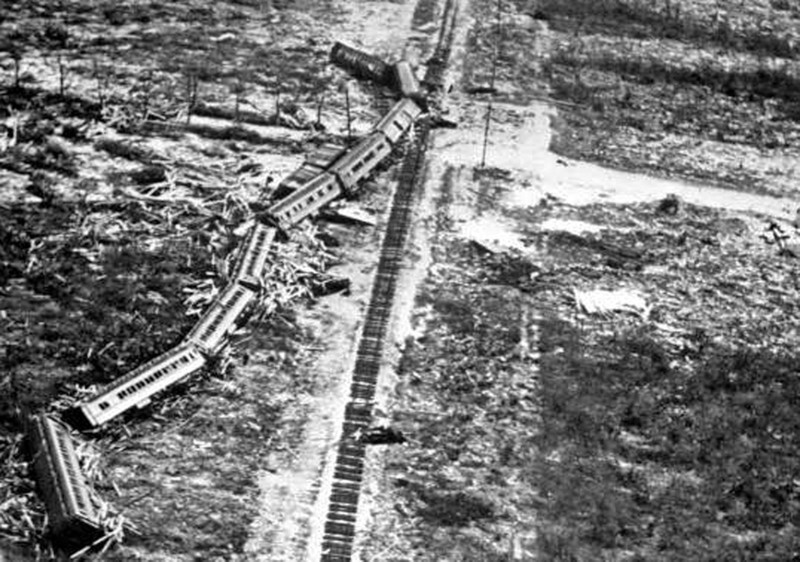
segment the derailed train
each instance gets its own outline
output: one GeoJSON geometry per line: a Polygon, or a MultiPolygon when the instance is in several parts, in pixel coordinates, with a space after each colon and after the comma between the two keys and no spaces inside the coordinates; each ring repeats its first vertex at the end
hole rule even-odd
{"type": "Polygon", "coordinates": [[[427,99],[413,70],[409,61],[404,59],[392,65],[387,64],[379,58],[339,42],[336,42],[331,50],[330,57],[331,62],[345,69],[358,78],[364,78],[393,89],[402,97],[413,100],[425,110],[427,110],[427,99]]]}
{"type": "Polygon", "coordinates": [[[351,196],[358,191],[359,182],[371,174],[381,161],[387,157],[422,111],[414,101],[403,98],[380,120],[372,132],[336,160],[324,171],[311,179],[268,208],[261,222],[256,223],[240,246],[238,258],[232,272],[231,281],[180,344],[101,389],[96,395],[77,406],[82,426],[97,427],[132,408],[146,406],[154,394],[184,379],[204,366],[208,356],[217,352],[225,343],[229,335],[256,301],[268,255],[277,229],[287,230],[342,195],[351,196]]]}
{"type": "MultiPolygon", "coordinates": [[[[351,196],[358,191],[359,182],[368,177],[391,152],[426,107],[418,94],[419,85],[409,66],[382,67],[372,59],[370,64],[383,72],[392,72],[394,77],[389,83],[402,97],[377,124],[372,132],[347,151],[337,145],[324,145],[310,155],[299,169],[282,182],[277,201],[257,221],[239,246],[228,284],[182,341],[178,345],[103,387],[91,398],[76,405],[70,414],[71,422],[82,427],[96,428],[131,409],[147,406],[155,394],[199,371],[226,343],[232,331],[247,318],[249,312],[258,301],[272,244],[278,230],[287,230],[339,196],[351,196]]],[[[79,466],[68,428],[45,414],[29,419],[27,430],[36,477],[47,505],[53,539],[72,546],[96,540],[102,533],[102,525],[79,466]]]]}

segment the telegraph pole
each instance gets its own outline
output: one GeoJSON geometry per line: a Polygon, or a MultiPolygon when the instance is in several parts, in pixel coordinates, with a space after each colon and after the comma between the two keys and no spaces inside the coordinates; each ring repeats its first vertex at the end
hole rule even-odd
{"type": "Polygon", "coordinates": [[[492,103],[495,90],[496,70],[500,47],[502,39],[501,18],[502,8],[501,4],[502,0],[497,0],[496,9],[496,21],[497,33],[492,61],[492,70],[491,74],[489,98],[486,116],[484,135],[482,159],[481,164],[481,168],[485,168],[489,132],[492,109],[492,103]]]}
{"type": "Polygon", "coordinates": [[[344,89],[346,105],[347,129],[347,135],[348,143],[350,143],[352,138],[351,123],[350,103],[349,92],[349,84],[346,80],[344,83],[344,89]]]}

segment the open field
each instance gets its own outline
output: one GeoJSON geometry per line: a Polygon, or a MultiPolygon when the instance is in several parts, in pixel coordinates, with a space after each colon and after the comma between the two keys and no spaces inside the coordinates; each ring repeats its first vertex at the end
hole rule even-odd
{"type": "MultiPolygon", "coordinates": [[[[443,116],[458,122],[458,130],[434,130],[392,327],[397,347],[384,352],[375,416],[406,437],[406,444],[370,447],[357,555],[363,560],[787,560],[799,557],[800,464],[797,398],[797,234],[788,221],[799,206],[800,11],[783,0],[720,3],[707,0],[502,0],[463,0],[443,116]],[[579,293],[598,289],[634,291],[647,307],[594,315],[577,303],[579,293]],[[494,59],[495,93],[486,168],[479,164],[494,59]],[[790,234],[788,250],[780,253],[765,229],[773,220],[790,234]]],[[[0,558],[31,560],[53,557],[41,532],[45,515],[23,456],[16,405],[55,412],[177,342],[227,280],[228,256],[279,180],[322,142],[348,143],[343,76],[326,62],[332,41],[344,39],[388,60],[404,55],[422,66],[430,55],[443,0],[374,0],[178,2],[14,2],[0,26],[0,529],[0,558]]],[[[89,438],[81,457],[102,498],[131,523],[123,543],[97,560],[298,560],[311,551],[321,475],[341,422],[331,413],[343,403],[396,169],[387,166],[365,185],[357,204],[377,221],[377,228],[319,221],[294,233],[272,257],[269,315],[257,315],[237,335],[237,344],[197,378],[89,438]],[[327,274],[349,278],[352,292],[324,300],[311,290],[327,274]]],[[[376,86],[350,83],[353,134],[366,133],[389,101],[376,86]]]]}
{"type": "Polygon", "coordinates": [[[460,134],[442,139],[432,157],[426,227],[432,260],[417,295],[411,329],[397,367],[394,424],[410,438],[408,446],[387,452],[368,560],[779,560],[797,557],[797,447],[796,258],[764,242],[765,227],[774,219],[797,240],[786,218],[793,216],[798,131],[794,120],[797,15],[789,5],[754,3],[720,16],[719,28],[705,26],[711,3],[672,2],[660,6],[639,2],[554,2],[504,2],[498,30],[494,2],[471,2],[472,23],[461,70],[461,92],[450,101],[462,117],[460,134]],[[577,293],[600,289],[629,291],[645,298],[647,310],[590,315],[577,304],[577,293]],[[478,171],[487,95],[469,93],[490,83],[493,57],[498,60],[495,102],[487,172],[478,171]],[[668,192],[670,182],[622,172],[603,173],[580,160],[697,182],[674,184],[674,192],[691,194],[695,204],[649,196],[651,186],[668,192]],[[733,198],[708,189],[708,209],[702,202],[708,185],[787,197],[752,201],[764,214],[734,208],[733,198]],[[552,128],[551,156],[530,134],[552,128]],[[558,114],[534,100],[554,98],[558,114]],[[604,177],[632,185],[603,185],[604,177]],[[506,38],[495,54],[496,37],[506,38]]]}

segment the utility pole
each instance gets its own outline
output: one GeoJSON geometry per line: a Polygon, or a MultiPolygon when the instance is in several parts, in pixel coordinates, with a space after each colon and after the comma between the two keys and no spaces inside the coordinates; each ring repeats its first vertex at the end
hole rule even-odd
{"type": "Polygon", "coordinates": [[[350,103],[349,96],[349,87],[346,83],[345,88],[346,109],[347,117],[347,123],[348,139],[348,143],[352,140],[351,121],[350,103]]]}
{"type": "Polygon", "coordinates": [[[481,168],[485,168],[488,143],[488,139],[492,109],[492,103],[495,90],[496,70],[500,47],[502,39],[501,18],[502,8],[501,4],[502,0],[497,0],[496,9],[496,22],[497,34],[495,42],[492,63],[492,73],[491,73],[489,98],[485,124],[481,168]]]}

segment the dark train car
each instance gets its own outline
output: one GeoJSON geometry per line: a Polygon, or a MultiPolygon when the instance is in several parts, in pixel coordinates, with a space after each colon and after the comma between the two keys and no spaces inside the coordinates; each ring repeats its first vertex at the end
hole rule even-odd
{"type": "Polygon", "coordinates": [[[396,144],[422,112],[415,102],[409,99],[400,99],[390,110],[376,125],[375,131],[383,132],[392,144],[396,144]]]}
{"type": "Polygon", "coordinates": [[[27,443],[34,475],[48,514],[49,533],[54,543],[60,547],[76,549],[92,543],[103,536],[103,528],[96,508],[92,500],[89,487],[81,469],[70,433],[64,425],[44,414],[40,414],[26,419],[27,443]]]}
{"type": "Polygon", "coordinates": [[[393,80],[393,73],[392,68],[379,58],[344,44],[340,42],[336,42],[333,46],[330,53],[330,61],[336,65],[346,70],[356,77],[370,80],[382,85],[390,85],[393,80]]]}
{"type": "MultiPolygon", "coordinates": [[[[196,346],[208,354],[215,354],[225,342],[228,335],[248,307],[256,298],[256,292],[247,286],[239,283],[230,283],[223,291],[196,324],[183,341],[187,346],[196,346]]],[[[263,228],[273,230],[268,227],[263,228]]]]}
{"type": "Polygon", "coordinates": [[[339,160],[330,168],[330,172],[338,177],[345,192],[350,196],[358,190],[358,182],[368,176],[380,162],[391,153],[392,147],[386,135],[382,132],[375,132],[365,138],[348,151],[346,155],[339,160]]]}
{"type": "Polygon", "coordinates": [[[276,232],[274,228],[256,222],[245,239],[239,244],[238,255],[231,277],[234,282],[240,283],[254,290],[258,290],[262,284],[262,276],[276,232]]]}
{"type": "Polygon", "coordinates": [[[103,424],[133,407],[143,407],[149,403],[154,394],[181,380],[202,368],[206,361],[200,350],[193,344],[183,344],[160,355],[106,386],[92,398],[78,405],[78,409],[87,424],[95,427],[103,424]]]}
{"type": "Polygon", "coordinates": [[[273,197],[277,199],[282,199],[328,169],[337,159],[343,155],[346,149],[340,145],[332,143],[324,143],[310,153],[302,165],[286,177],[276,188],[273,197]]]}
{"type": "Polygon", "coordinates": [[[294,192],[271,206],[267,211],[268,215],[279,225],[281,229],[286,230],[306,217],[314,213],[341,195],[342,190],[336,177],[330,173],[323,173],[305,184],[294,192]]]}

